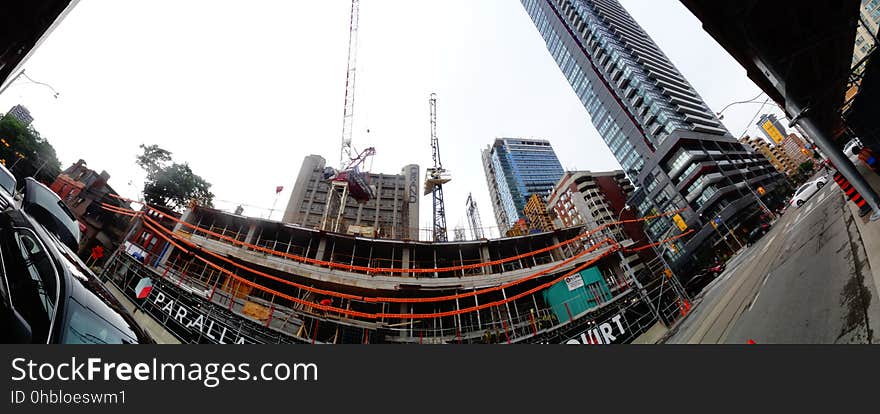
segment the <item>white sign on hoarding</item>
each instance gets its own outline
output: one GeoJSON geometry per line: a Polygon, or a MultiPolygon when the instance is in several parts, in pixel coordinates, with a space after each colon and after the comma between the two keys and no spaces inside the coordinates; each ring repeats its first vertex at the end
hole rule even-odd
{"type": "Polygon", "coordinates": [[[576,289],[584,286],[584,282],[580,274],[575,274],[565,278],[565,282],[567,286],[569,291],[572,291],[576,289]]]}

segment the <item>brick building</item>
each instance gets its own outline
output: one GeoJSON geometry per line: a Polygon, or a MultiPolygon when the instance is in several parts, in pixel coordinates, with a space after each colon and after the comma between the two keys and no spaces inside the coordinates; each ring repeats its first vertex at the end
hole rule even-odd
{"type": "Polygon", "coordinates": [[[116,214],[110,213],[101,207],[101,203],[107,203],[121,208],[130,209],[130,204],[112,196],[117,194],[107,182],[110,176],[106,171],[97,172],[88,168],[84,160],[79,160],[74,164],[60,173],[49,188],[57,194],[74,214],[79,222],[85,225],[78,255],[83,258],[88,257],[93,247],[101,245],[105,252],[116,247],[124,237],[128,222],[125,218],[116,214]]]}

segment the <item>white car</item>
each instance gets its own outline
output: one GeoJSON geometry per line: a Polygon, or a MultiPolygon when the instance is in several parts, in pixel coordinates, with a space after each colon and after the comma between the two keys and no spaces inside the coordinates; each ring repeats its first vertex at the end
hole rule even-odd
{"type": "Polygon", "coordinates": [[[858,138],[854,138],[845,145],[844,150],[844,154],[848,157],[858,154],[861,150],[863,146],[861,142],[858,138]]]}
{"type": "Polygon", "coordinates": [[[795,192],[789,204],[796,207],[801,207],[806,201],[823,187],[827,182],[828,178],[826,176],[822,176],[814,180],[804,184],[795,192]]]}
{"type": "Polygon", "coordinates": [[[16,185],[16,180],[13,174],[4,166],[0,163],[0,210],[2,210],[13,205],[13,196],[15,195],[16,185]]]}

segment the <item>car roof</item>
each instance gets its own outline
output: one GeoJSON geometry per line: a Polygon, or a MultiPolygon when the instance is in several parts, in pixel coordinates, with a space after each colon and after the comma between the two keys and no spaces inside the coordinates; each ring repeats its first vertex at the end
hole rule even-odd
{"type": "MultiPolygon", "coordinates": [[[[17,181],[13,173],[8,169],[1,162],[0,165],[0,173],[6,175],[10,178],[11,178],[13,182],[17,184],[17,181]]],[[[0,189],[5,190],[1,185],[0,189]]],[[[13,187],[12,192],[16,191],[13,187]]],[[[12,193],[10,193],[11,197],[12,193]]]]}
{"type": "Polygon", "coordinates": [[[43,184],[31,177],[26,177],[25,182],[25,210],[34,218],[70,246],[78,245],[81,235],[77,219],[56,193],[43,184]],[[36,211],[37,206],[44,212],[36,211]]]}

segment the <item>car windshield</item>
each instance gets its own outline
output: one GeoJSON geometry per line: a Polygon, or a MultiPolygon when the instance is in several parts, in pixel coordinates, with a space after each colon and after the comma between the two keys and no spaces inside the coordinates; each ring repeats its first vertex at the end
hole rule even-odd
{"type": "Polygon", "coordinates": [[[11,195],[14,194],[16,181],[13,175],[9,171],[4,168],[0,168],[0,186],[11,195]]]}
{"type": "Polygon", "coordinates": [[[137,343],[136,334],[130,331],[126,326],[124,330],[100,316],[71,297],[68,303],[67,318],[61,342],[67,344],[124,344],[137,343]]]}

